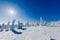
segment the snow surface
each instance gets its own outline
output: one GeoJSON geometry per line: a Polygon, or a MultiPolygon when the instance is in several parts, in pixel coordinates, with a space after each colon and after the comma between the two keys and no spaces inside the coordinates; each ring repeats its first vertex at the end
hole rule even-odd
{"type": "Polygon", "coordinates": [[[22,30],[18,29],[20,30],[16,29],[17,31],[21,31],[23,33],[21,34],[14,34],[14,33],[10,31],[6,32],[5,31],[1,32],[0,33],[0,40],[50,40],[50,38],[53,38],[57,40],[60,40],[60,27],[49,27],[41,26],[43,27],[37,26],[39,27],[27,27],[26,26],[27,30],[22,30]]]}

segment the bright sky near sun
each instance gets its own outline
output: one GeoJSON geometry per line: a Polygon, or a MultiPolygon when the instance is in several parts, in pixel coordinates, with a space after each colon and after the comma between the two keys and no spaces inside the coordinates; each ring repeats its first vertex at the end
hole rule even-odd
{"type": "MultiPolygon", "coordinates": [[[[11,20],[16,19],[18,22],[18,20],[22,22],[26,22],[31,21],[31,19],[26,15],[24,10],[19,6],[13,2],[12,4],[10,1],[0,1],[0,24],[5,23],[7,24],[8,21],[13,21],[11,20]],[[28,20],[27,21],[27,19],[28,19],[28,20]]],[[[32,21],[33,21],[34,20],[32,20],[32,21]]]]}

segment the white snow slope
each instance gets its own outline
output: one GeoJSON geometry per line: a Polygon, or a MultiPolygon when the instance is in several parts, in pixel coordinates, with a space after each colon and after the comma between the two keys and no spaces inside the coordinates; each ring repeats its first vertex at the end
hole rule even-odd
{"type": "Polygon", "coordinates": [[[50,40],[50,38],[53,38],[57,40],[60,40],[60,27],[47,27],[43,26],[45,27],[41,26],[43,27],[27,27],[26,26],[27,30],[23,30],[25,31],[18,29],[20,30],[16,29],[18,31],[22,31],[23,34],[14,34],[14,33],[10,31],[6,32],[5,31],[1,32],[0,33],[0,40],[50,40]]]}

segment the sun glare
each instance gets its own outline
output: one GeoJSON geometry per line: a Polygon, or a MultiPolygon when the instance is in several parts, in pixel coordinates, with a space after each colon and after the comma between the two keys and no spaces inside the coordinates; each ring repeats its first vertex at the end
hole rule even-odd
{"type": "Polygon", "coordinates": [[[14,10],[9,10],[9,12],[12,16],[14,14],[14,10]]]}

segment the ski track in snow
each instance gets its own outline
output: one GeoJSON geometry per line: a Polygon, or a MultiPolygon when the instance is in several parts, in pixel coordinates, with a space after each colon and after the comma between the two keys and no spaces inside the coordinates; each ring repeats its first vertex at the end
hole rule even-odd
{"type": "Polygon", "coordinates": [[[9,30],[8,32],[2,31],[4,32],[0,32],[0,40],[50,40],[51,37],[57,40],[60,40],[60,27],[27,27],[26,26],[27,30],[22,30],[18,29],[20,30],[16,29],[16,30],[22,32],[22,34],[15,34],[11,31],[9,30]]]}

